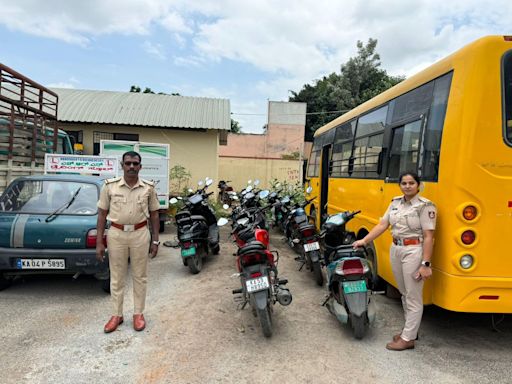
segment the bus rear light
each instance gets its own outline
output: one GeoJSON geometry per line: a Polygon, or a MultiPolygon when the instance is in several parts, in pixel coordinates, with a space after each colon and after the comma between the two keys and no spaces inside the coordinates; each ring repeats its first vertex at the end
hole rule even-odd
{"type": "Polygon", "coordinates": [[[468,245],[472,244],[475,241],[476,237],[475,232],[471,230],[467,230],[463,232],[461,236],[461,240],[463,244],[468,245]]]}
{"type": "Polygon", "coordinates": [[[506,36],[503,36],[505,41],[512,41],[512,36],[508,35],[504,35],[506,36]]]}
{"type": "Polygon", "coordinates": [[[467,205],[469,206],[464,207],[463,212],[463,216],[465,220],[471,221],[475,219],[478,213],[477,209],[476,207],[472,205],[467,205]]]}
{"type": "Polygon", "coordinates": [[[460,266],[464,269],[468,269],[472,267],[473,266],[474,260],[472,256],[467,254],[461,257],[459,262],[460,266]]]}
{"type": "Polygon", "coordinates": [[[481,300],[498,300],[499,298],[499,296],[497,295],[482,295],[478,298],[481,300]]]}

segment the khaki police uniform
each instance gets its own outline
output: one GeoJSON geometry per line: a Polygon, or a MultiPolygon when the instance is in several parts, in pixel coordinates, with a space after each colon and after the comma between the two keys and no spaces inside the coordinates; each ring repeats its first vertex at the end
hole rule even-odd
{"type": "Polygon", "coordinates": [[[436,223],[436,207],[430,200],[416,195],[408,203],[403,196],[393,198],[383,218],[390,223],[393,240],[390,251],[391,265],[401,295],[405,318],[405,324],[401,336],[403,340],[408,341],[416,339],[423,312],[423,280],[418,281],[414,277],[420,268],[423,255],[423,230],[434,230],[436,223]],[[414,243],[419,241],[419,245],[414,243]]]}
{"type": "Polygon", "coordinates": [[[112,223],[124,226],[122,230],[111,225],[108,232],[107,239],[111,280],[110,285],[114,311],[113,315],[123,316],[123,307],[125,280],[128,268],[128,259],[130,259],[133,283],[134,309],[134,314],[140,314],[144,312],[147,283],[147,268],[149,247],[151,238],[148,225],[143,225],[150,217],[150,212],[159,210],[159,203],[153,183],[139,178],[137,184],[131,187],[126,183],[123,176],[106,180],[101,190],[97,207],[108,211],[108,217],[112,223]],[[136,229],[132,227],[137,224],[142,227],[136,229]]]}

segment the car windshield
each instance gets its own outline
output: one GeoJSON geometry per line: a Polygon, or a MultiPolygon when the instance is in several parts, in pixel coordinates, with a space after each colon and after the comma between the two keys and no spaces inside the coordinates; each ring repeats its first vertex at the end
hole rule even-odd
{"type": "Polygon", "coordinates": [[[95,184],[78,182],[73,182],[53,180],[20,180],[14,182],[4,193],[0,198],[0,212],[11,212],[41,214],[51,214],[64,205],[64,209],[58,213],[60,214],[89,215],[96,214],[97,210],[96,206],[98,199],[98,188],[95,184]],[[65,204],[70,202],[73,196],[80,188],[80,191],[70,205],[66,208],[65,204]]]}

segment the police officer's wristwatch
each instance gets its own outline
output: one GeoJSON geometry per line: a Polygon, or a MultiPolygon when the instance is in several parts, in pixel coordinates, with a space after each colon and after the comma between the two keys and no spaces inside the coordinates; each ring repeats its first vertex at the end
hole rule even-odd
{"type": "Polygon", "coordinates": [[[152,244],[158,246],[160,245],[160,241],[158,241],[154,240],[153,242],[152,240],[152,244]]]}
{"type": "Polygon", "coordinates": [[[427,267],[431,267],[431,265],[430,261],[423,261],[422,260],[421,265],[427,267]]]}

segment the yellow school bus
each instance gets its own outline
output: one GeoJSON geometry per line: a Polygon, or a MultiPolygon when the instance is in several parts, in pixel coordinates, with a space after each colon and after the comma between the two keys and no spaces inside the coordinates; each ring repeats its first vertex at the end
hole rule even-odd
{"type": "MultiPolygon", "coordinates": [[[[362,210],[348,225],[361,239],[379,221],[393,197],[401,195],[398,185],[398,175],[404,171],[417,171],[423,182],[422,195],[436,203],[438,215],[433,258],[433,277],[425,284],[423,301],[452,311],[498,313],[512,313],[512,36],[490,36],[479,39],[327,124],[316,132],[307,171],[307,183],[313,187],[312,196],[318,196],[311,208],[319,226],[325,215],[348,210],[362,210]]],[[[391,236],[388,231],[372,243],[370,257],[374,263],[376,276],[396,287],[389,259],[391,236]]]]}

